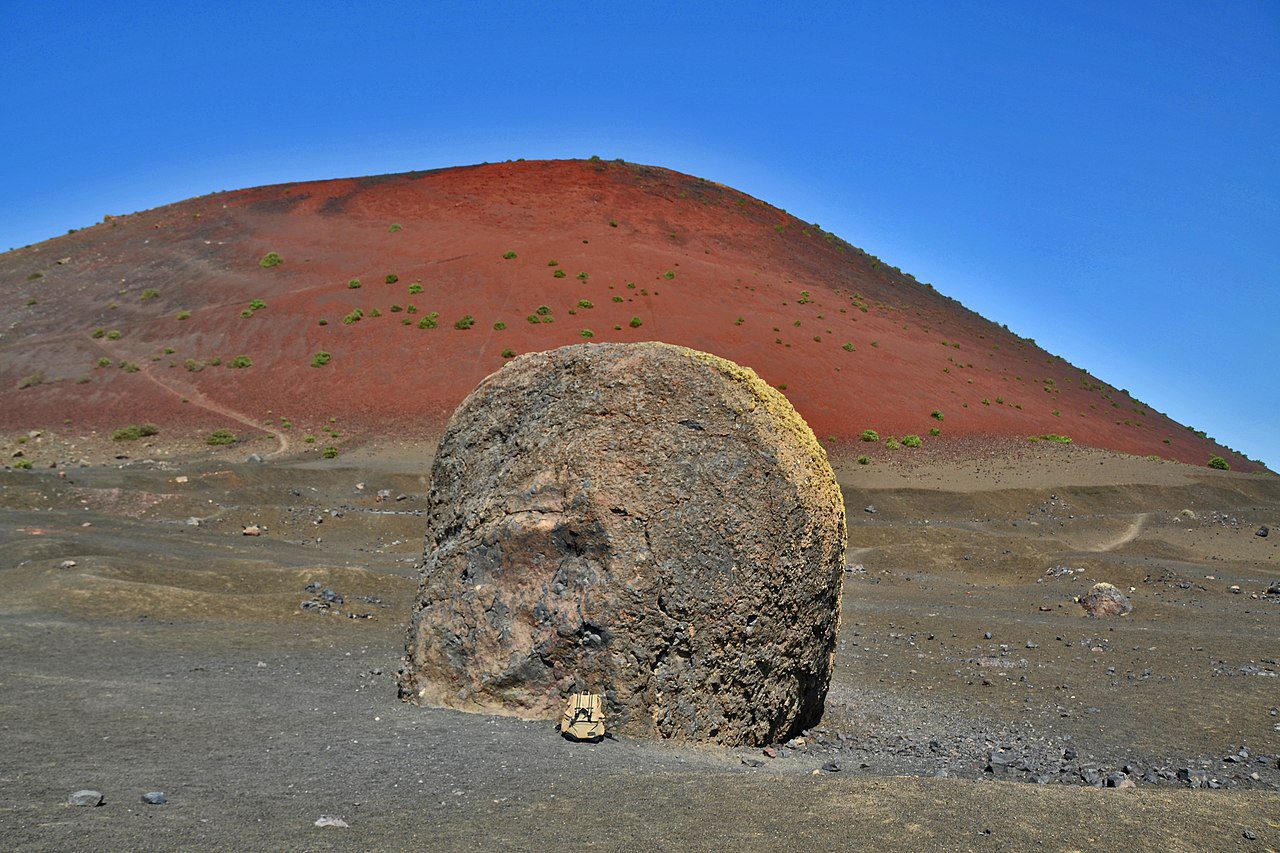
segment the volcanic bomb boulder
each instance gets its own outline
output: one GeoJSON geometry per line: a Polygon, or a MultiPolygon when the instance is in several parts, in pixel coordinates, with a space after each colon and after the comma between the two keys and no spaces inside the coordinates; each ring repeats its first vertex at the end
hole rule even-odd
{"type": "Polygon", "coordinates": [[[517,358],[483,381],[457,409],[445,430],[433,467],[424,564],[400,679],[402,697],[422,703],[539,718],[557,717],[564,697],[577,690],[604,693],[611,731],[734,745],[776,742],[818,719],[827,690],[839,618],[845,531],[842,495],[820,444],[787,400],[748,369],[709,354],[661,343],[574,345],[517,358]]]}

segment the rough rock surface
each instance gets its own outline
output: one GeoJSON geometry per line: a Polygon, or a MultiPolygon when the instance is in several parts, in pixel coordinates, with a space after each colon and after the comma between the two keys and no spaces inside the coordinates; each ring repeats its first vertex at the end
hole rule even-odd
{"type": "Polygon", "coordinates": [[[1103,582],[1095,584],[1079,601],[1089,617],[1101,617],[1125,615],[1132,611],[1132,604],[1129,598],[1117,588],[1111,584],[1103,582]]]}
{"type": "Polygon", "coordinates": [[[402,697],[424,703],[532,717],[556,717],[571,691],[604,693],[610,731],[738,745],[777,742],[818,719],[826,695],[839,616],[845,534],[843,501],[824,451],[788,401],[749,370],[711,355],[663,343],[579,345],[519,357],[482,382],[454,413],[441,440],[432,475],[424,565],[400,680],[402,697]]]}

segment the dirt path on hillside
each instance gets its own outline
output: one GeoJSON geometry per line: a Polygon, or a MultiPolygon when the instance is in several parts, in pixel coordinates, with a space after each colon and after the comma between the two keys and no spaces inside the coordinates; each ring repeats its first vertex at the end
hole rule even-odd
{"type": "MultiPolygon", "coordinates": [[[[251,428],[269,433],[277,442],[277,449],[267,454],[267,458],[274,458],[282,456],[287,453],[290,447],[289,439],[284,432],[269,425],[260,424],[244,414],[236,411],[209,398],[192,385],[179,385],[171,384],[152,373],[149,365],[142,364],[139,371],[146,379],[186,402],[233,420],[251,428]]],[[[115,355],[103,343],[97,342],[100,349],[109,355],[115,355]]]]}

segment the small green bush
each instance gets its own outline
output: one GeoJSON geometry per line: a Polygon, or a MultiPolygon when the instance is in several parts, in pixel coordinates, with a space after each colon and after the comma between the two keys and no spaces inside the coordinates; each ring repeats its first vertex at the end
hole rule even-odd
{"type": "Polygon", "coordinates": [[[182,310],[176,315],[176,319],[180,320],[180,321],[188,319],[191,317],[191,312],[186,310],[182,310]]]}
{"type": "Polygon", "coordinates": [[[642,324],[642,320],[637,316],[633,316],[629,322],[629,326],[632,328],[639,328],[642,324]]]}
{"type": "Polygon", "coordinates": [[[265,268],[269,268],[277,266],[283,263],[283,259],[281,255],[273,251],[274,252],[268,252],[260,261],[260,267],[265,268]]]}
{"type": "Polygon", "coordinates": [[[868,456],[864,455],[859,455],[856,460],[859,465],[865,465],[869,464],[871,460],[868,456]]]}
{"type": "Polygon", "coordinates": [[[243,318],[251,318],[255,313],[249,309],[245,309],[240,312],[240,316],[243,318]]]}
{"type": "Polygon", "coordinates": [[[361,320],[365,313],[360,309],[356,308],[348,314],[344,316],[342,322],[347,325],[351,325],[361,320]]]}
{"type": "Polygon", "coordinates": [[[1208,462],[1208,467],[1223,471],[1230,470],[1230,465],[1222,456],[1212,455],[1208,462]]]}
{"type": "Polygon", "coordinates": [[[393,313],[398,313],[404,310],[401,305],[396,304],[392,304],[389,310],[393,313]]]}
{"type": "Polygon", "coordinates": [[[458,330],[466,330],[472,328],[476,322],[471,315],[465,315],[454,323],[454,328],[458,330]]]}
{"type": "Polygon", "coordinates": [[[250,302],[248,307],[252,310],[256,311],[267,307],[267,303],[260,299],[255,299],[250,302]]]}
{"type": "Polygon", "coordinates": [[[503,259],[515,259],[517,256],[515,252],[509,250],[502,255],[503,259]]]}
{"type": "Polygon", "coordinates": [[[396,233],[402,230],[402,225],[397,223],[392,225],[387,229],[391,233],[396,233]]]}
{"type": "Polygon", "coordinates": [[[556,278],[563,278],[567,276],[566,272],[562,269],[556,269],[552,275],[556,278]]]}
{"type": "Polygon", "coordinates": [[[121,369],[127,373],[136,373],[140,371],[140,367],[136,363],[128,362],[121,362],[121,369]]]}
{"type": "Polygon", "coordinates": [[[877,432],[872,429],[866,429],[860,434],[860,439],[865,442],[878,442],[880,438],[877,432]]]}
{"type": "Polygon", "coordinates": [[[215,356],[208,361],[208,365],[216,367],[221,365],[222,361],[220,357],[215,356]]]}
{"type": "Polygon", "coordinates": [[[359,289],[363,286],[359,279],[350,279],[347,285],[348,289],[359,289]]]}
{"type": "Polygon", "coordinates": [[[673,280],[675,277],[675,273],[670,270],[663,273],[662,277],[667,280],[673,280]]]}
{"type": "Polygon", "coordinates": [[[423,286],[419,283],[415,282],[408,287],[408,291],[411,295],[415,295],[419,294],[423,292],[423,286]]]}
{"type": "Polygon", "coordinates": [[[929,431],[930,436],[934,437],[939,436],[941,432],[940,428],[936,427],[932,427],[929,431]]]}
{"type": "Polygon", "coordinates": [[[594,307],[593,303],[588,300],[584,299],[578,301],[577,305],[579,308],[590,309],[594,307]]]}
{"type": "Polygon", "coordinates": [[[857,350],[853,343],[847,341],[842,347],[843,350],[850,352],[857,350]]]}
{"type": "Polygon", "coordinates": [[[584,272],[579,272],[576,277],[580,280],[585,282],[589,279],[588,273],[584,272]]]}
{"type": "Polygon", "coordinates": [[[922,439],[917,435],[905,435],[901,440],[902,445],[909,448],[919,448],[922,444],[922,439]]]}
{"type": "Polygon", "coordinates": [[[238,369],[251,367],[253,362],[247,355],[238,355],[233,358],[229,364],[230,367],[238,369]]]}
{"type": "Polygon", "coordinates": [[[206,439],[207,444],[213,446],[228,445],[236,443],[238,440],[234,433],[229,430],[224,428],[213,431],[206,439]]]}
{"type": "Polygon", "coordinates": [[[513,349],[508,348],[503,350],[501,354],[502,358],[506,359],[510,359],[515,357],[516,353],[513,349]]]}
{"type": "Polygon", "coordinates": [[[589,339],[594,337],[594,333],[589,329],[582,329],[579,334],[583,338],[589,339]]]}
{"type": "Polygon", "coordinates": [[[187,370],[191,372],[200,372],[205,366],[203,362],[193,358],[189,358],[185,360],[184,364],[187,370]]]}
{"type": "Polygon", "coordinates": [[[549,259],[547,266],[550,267],[554,267],[558,266],[558,261],[554,259],[550,260],[549,259]]]}
{"type": "Polygon", "coordinates": [[[934,409],[931,413],[931,417],[938,421],[944,421],[944,415],[942,411],[934,409]]]}
{"type": "Polygon", "coordinates": [[[322,318],[317,321],[319,326],[327,326],[328,324],[328,320],[322,318]]]}
{"type": "Polygon", "coordinates": [[[618,226],[618,222],[614,219],[610,219],[609,222],[609,226],[615,228],[619,227],[618,226]]]}
{"type": "Polygon", "coordinates": [[[336,458],[339,454],[338,448],[332,446],[328,446],[323,449],[321,454],[323,458],[328,459],[336,458]]]}
{"type": "Polygon", "coordinates": [[[493,324],[493,329],[497,331],[501,331],[507,328],[506,324],[500,321],[493,324]]]}
{"type": "Polygon", "coordinates": [[[135,425],[115,430],[112,435],[113,440],[120,441],[133,441],[145,436],[153,436],[158,434],[159,430],[157,426],[153,424],[147,423],[148,424],[135,425]]]}
{"type": "Polygon", "coordinates": [[[304,437],[303,442],[310,444],[314,444],[316,440],[315,436],[309,435],[304,437]]]}
{"type": "Polygon", "coordinates": [[[1068,436],[1056,434],[1045,434],[1037,436],[1030,436],[1029,440],[1033,442],[1042,441],[1064,444],[1070,444],[1073,440],[1068,436]]]}
{"type": "Polygon", "coordinates": [[[416,305],[412,304],[408,304],[405,308],[405,312],[409,314],[414,314],[418,313],[418,309],[416,305]]]}
{"type": "Polygon", "coordinates": [[[159,297],[160,294],[159,290],[152,288],[148,288],[143,290],[140,296],[140,301],[148,301],[159,297]]]}
{"type": "Polygon", "coordinates": [[[331,363],[332,357],[330,353],[326,351],[320,351],[315,354],[311,362],[311,366],[317,368],[331,363]]]}
{"type": "Polygon", "coordinates": [[[112,360],[104,356],[99,358],[96,363],[99,368],[110,366],[112,360]]]}
{"type": "Polygon", "coordinates": [[[438,312],[431,312],[419,319],[418,326],[419,329],[433,329],[438,327],[438,312]]]}
{"type": "Polygon", "coordinates": [[[616,295],[612,297],[612,301],[616,303],[621,303],[624,301],[623,297],[616,295]]]}
{"type": "Polygon", "coordinates": [[[890,437],[885,440],[885,448],[892,450],[900,449],[902,445],[896,438],[890,437]]]}
{"type": "Polygon", "coordinates": [[[91,334],[91,338],[95,339],[99,339],[103,338],[106,334],[106,330],[101,328],[96,328],[91,334]]]}
{"type": "Polygon", "coordinates": [[[16,469],[29,470],[33,468],[33,464],[30,460],[24,459],[19,459],[14,462],[14,466],[16,469]]]}
{"type": "Polygon", "coordinates": [[[122,333],[118,330],[112,330],[106,333],[106,338],[113,341],[118,340],[122,337],[122,333]]]}
{"type": "Polygon", "coordinates": [[[399,279],[397,274],[393,273],[390,273],[385,276],[385,284],[392,284],[397,283],[399,279]]]}

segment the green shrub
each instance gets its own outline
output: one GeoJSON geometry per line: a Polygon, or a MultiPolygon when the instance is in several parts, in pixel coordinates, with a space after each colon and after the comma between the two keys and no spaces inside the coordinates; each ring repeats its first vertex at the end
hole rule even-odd
{"type": "Polygon", "coordinates": [[[922,444],[922,439],[917,435],[905,435],[901,440],[901,444],[905,447],[912,448],[919,448],[922,444]]]}
{"type": "Polygon", "coordinates": [[[934,409],[931,413],[931,417],[938,421],[944,421],[944,415],[942,411],[934,409]]]}
{"type": "Polygon", "coordinates": [[[128,362],[121,362],[121,369],[127,373],[136,373],[140,371],[140,367],[136,363],[128,362]]]}
{"type": "Polygon", "coordinates": [[[359,289],[363,286],[359,279],[350,279],[347,285],[348,289],[359,289]]]}
{"type": "Polygon", "coordinates": [[[582,338],[586,338],[588,339],[594,337],[594,333],[589,329],[582,329],[579,334],[582,338]]]}
{"type": "Polygon", "coordinates": [[[418,310],[417,306],[413,304],[408,304],[405,308],[405,312],[409,314],[417,314],[418,310]]]}
{"type": "Polygon", "coordinates": [[[609,226],[614,228],[618,227],[618,222],[614,219],[610,219],[609,222],[609,226]]]}
{"type": "Polygon", "coordinates": [[[330,353],[326,351],[320,351],[315,354],[311,362],[311,366],[317,368],[331,363],[332,357],[330,353]]]}
{"type": "Polygon", "coordinates": [[[245,309],[240,312],[240,316],[244,318],[251,318],[255,313],[249,309],[245,309]]]}
{"type": "Polygon", "coordinates": [[[629,322],[629,326],[632,328],[639,328],[642,324],[642,320],[637,316],[633,316],[629,322]]]}
{"type": "Polygon", "coordinates": [[[265,268],[269,268],[277,266],[283,263],[283,257],[274,251],[272,252],[268,252],[260,261],[260,267],[265,268]]]}
{"type": "Polygon", "coordinates": [[[328,459],[336,458],[339,454],[338,448],[332,446],[328,446],[323,449],[321,454],[323,458],[328,459]]]}
{"type": "Polygon", "coordinates": [[[106,333],[106,338],[113,341],[118,340],[122,337],[122,333],[118,330],[112,330],[106,333]]]}
{"type": "Polygon", "coordinates": [[[153,424],[147,423],[148,424],[135,425],[115,430],[112,435],[113,440],[120,441],[129,441],[136,440],[145,436],[153,436],[158,434],[159,430],[157,426],[153,424]]]}
{"type": "Polygon", "coordinates": [[[342,322],[347,325],[351,325],[361,320],[365,313],[360,309],[356,308],[348,314],[344,316],[342,322]]]}
{"type": "Polygon", "coordinates": [[[1072,439],[1068,436],[1056,434],[1044,434],[1037,436],[1030,436],[1029,440],[1033,442],[1042,441],[1064,444],[1068,444],[1072,443],[1072,439]]]}
{"type": "Polygon", "coordinates": [[[148,301],[159,297],[160,294],[159,290],[152,288],[148,288],[143,290],[140,296],[140,301],[148,301]]]}
{"type": "Polygon", "coordinates": [[[389,310],[393,313],[398,313],[403,310],[402,306],[396,304],[392,304],[389,310]]]}
{"type": "Polygon", "coordinates": [[[391,225],[388,230],[391,233],[396,233],[402,230],[402,225],[397,223],[391,225]]]}
{"type": "Polygon", "coordinates": [[[16,469],[29,470],[33,468],[33,463],[27,459],[19,459],[14,462],[14,466],[16,469]]]}
{"type": "Polygon", "coordinates": [[[234,433],[229,430],[224,428],[213,431],[206,439],[207,444],[213,446],[228,445],[236,443],[238,440],[234,433]]]}
{"type": "Polygon", "coordinates": [[[419,294],[423,292],[423,286],[419,283],[415,282],[408,287],[408,292],[412,295],[419,294]]]}
{"type": "Polygon", "coordinates": [[[171,354],[175,353],[175,349],[171,347],[165,347],[163,350],[164,354],[171,354]]]}
{"type": "Polygon", "coordinates": [[[552,275],[556,278],[563,278],[567,276],[566,272],[562,269],[556,269],[552,275]]]}
{"type": "Polygon", "coordinates": [[[314,435],[309,435],[304,437],[303,441],[306,443],[311,444],[315,443],[316,439],[314,435]]]}
{"type": "Polygon", "coordinates": [[[675,273],[670,270],[663,273],[662,277],[667,280],[673,280],[675,277],[675,273]]]}
{"type": "Polygon", "coordinates": [[[902,445],[895,437],[888,437],[885,442],[885,448],[892,450],[900,449],[902,445]]]}
{"type": "Polygon", "coordinates": [[[1212,455],[1207,463],[1209,467],[1219,470],[1230,470],[1229,464],[1222,456],[1212,455]]]}
{"type": "Polygon", "coordinates": [[[96,328],[91,334],[91,338],[95,339],[99,339],[103,338],[106,334],[106,330],[101,328],[96,328]]]}
{"type": "Polygon", "coordinates": [[[191,312],[186,310],[182,310],[176,315],[176,319],[180,320],[180,321],[188,319],[191,317],[191,312]]]}
{"type": "Polygon", "coordinates": [[[623,297],[616,295],[612,297],[612,301],[616,303],[621,303],[624,301],[623,297]]]}
{"type": "Polygon", "coordinates": [[[110,366],[112,360],[104,356],[99,358],[96,363],[99,368],[110,366]]]}
{"type": "Polygon", "coordinates": [[[378,317],[382,316],[382,312],[376,307],[372,307],[370,311],[368,316],[373,317],[378,317]]]}
{"type": "Polygon", "coordinates": [[[385,276],[385,284],[392,284],[397,283],[399,279],[397,274],[393,273],[390,273],[385,276]]]}
{"type": "Polygon", "coordinates": [[[208,365],[216,367],[221,365],[222,361],[220,357],[215,356],[208,361],[208,365]]]}
{"type": "Polygon", "coordinates": [[[472,328],[474,325],[475,321],[472,315],[465,315],[454,323],[454,328],[458,330],[466,330],[472,328]]]}
{"type": "Polygon", "coordinates": [[[493,329],[497,331],[501,331],[507,328],[506,324],[500,321],[493,324],[493,329]]]}
{"type": "Polygon", "coordinates": [[[865,465],[869,464],[871,460],[868,456],[864,455],[859,455],[856,460],[859,465],[865,465]]]}
{"type": "Polygon", "coordinates": [[[193,358],[189,358],[185,360],[184,364],[187,370],[191,372],[199,372],[205,367],[204,363],[193,358]]]}
{"type": "Polygon", "coordinates": [[[546,316],[551,314],[551,310],[549,306],[542,305],[537,308],[535,313],[541,316],[546,316]]]}
{"type": "Polygon", "coordinates": [[[250,302],[248,307],[252,310],[258,310],[263,309],[267,307],[267,303],[260,299],[255,299],[250,302]]]}
{"type": "Polygon", "coordinates": [[[878,442],[880,438],[877,432],[872,429],[866,429],[860,434],[860,439],[865,442],[878,442]]]}
{"type": "Polygon", "coordinates": [[[238,355],[233,358],[229,364],[230,367],[238,369],[243,368],[247,368],[252,366],[252,360],[246,355],[238,355]]]}
{"type": "Polygon", "coordinates": [[[576,277],[580,280],[585,282],[589,279],[588,273],[584,272],[579,272],[576,277]]]}
{"type": "Polygon", "coordinates": [[[513,349],[508,348],[503,350],[501,354],[502,358],[506,359],[510,359],[515,357],[516,353],[513,349]]]}
{"type": "Polygon", "coordinates": [[[17,387],[19,390],[24,389],[42,384],[45,380],[43,372],[38,371],[19,380],[17,387]]]}
{"type": "Polygon", "coordinates": [[[531,314],[526,317],[527,322],[531,324],[538,324],[541,322],[541,318],[535,314],[531,314]]]}
{"type": "Polygon", "coordinates": [[[517,256],[515,252],[509,250],[502,255],[503,259],[515,259],[517,256]]]}
{"type": "Polygon", "coordinates": [[[438,327],[438,312],[431,312],[419,319],[418,328],[421,329],[433,329],[438,327]]]}
{"type": "Polygon", "coordinates": [[[550,267],[554,267],[558,266],[558,261],[554,259],[550,260],[549,259],[547,266],[550,267]]]}
{"type": "Polygon", "coordinates": [[[932,427],[929,431],[930,436],[936,437],[941,434],[940,428],[936,427],[932,427]]]}
{"type": "Polygon", "coordinates": [[[852,352],[856,350],[856,348],[854,344],[850,342],[846,342],[842,347],[845,351],[852,352]]]}
{"type": "Polygon", "coordinates": [[[328,324],[328,320],[322,318],[317,321],[319,326],[327,326],[328,324]]]}
{"type": "Polygon", "coordinates": [[[578,301],[577,305],[579,308],[590,309],[594,307],[593,303],[588,300],[584,299],[578,301]]]}

